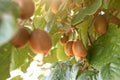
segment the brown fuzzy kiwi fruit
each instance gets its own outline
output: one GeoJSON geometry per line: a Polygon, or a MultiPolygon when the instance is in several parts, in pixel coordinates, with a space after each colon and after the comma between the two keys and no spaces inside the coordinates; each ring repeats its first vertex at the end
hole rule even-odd
{"type": "Polygon", "coordinates": [[[62,45],[65,45],[68,40],[69,40],[69,36],[65,34],[61,36],[60,41],[62,45]]]}
{"type": "Polygon", "coordinates": [[[11,42],[14,47],[19,48],[23,48],[29,40],[30,36],[30,35],[28,31],[25,27],[19,26],[18,30],[15,35],[12,39],[11,42]]]}
{"type": "Polygon", "coordinates": [[[33,52],[36,53],[47,54],[49,50],[50,50],[52,46],[52,42],[50,37],[48,33],[46,31],[38,29],[36,29],[32,31],[29,42],[30,42],[30,46],[33,52]]]}
{"type": "Polygon", "coordinates": [[[51,7],[51,11],[55,14],[59,13],[58,12],[58,10],[62,2],[59,0],[52,0],[50,7],[51,7]]]}
{"type": "Polygon", "coordinates": [[[33,14],[35,9],[35,5],[33,1],[34,0],[12,0],[15,2],[19,5],[20,9],[20,18],[22,19],[26,19],[30,18],[33,14]]]}
{"type": "Polygon", "coordinates": [[[65,45],[64,49],[67,56],[73,57],[74,56],[72,48],[73,42],[74,41],[67,41],[67,43],[65,45]]]}
{"type": "Polygon", "coordinates": [[[74,42],[72,46],[72,49],[75,56],[79,58],[85,58],[87,54],[86,48],[85,47],[82,41],[78,40],[74,41],[74,42]]]}
{"type": "Polygon", "coordinates": [[[96,16],[94,23],[94,25],[96,33],[100,34],[104,34],[106,32],[107,28],[107,24],[108,24],[106,19],[104,15],[98,15],[100,16],[96,16]]]}

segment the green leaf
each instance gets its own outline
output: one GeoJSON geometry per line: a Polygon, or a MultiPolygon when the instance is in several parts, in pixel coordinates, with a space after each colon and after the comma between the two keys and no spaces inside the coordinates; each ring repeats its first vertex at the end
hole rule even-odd
{"type": "Polygon", "coordinates": [[[44,12],[44,6],[40,7],[42,6],[36,6],[36,11],[34,13],[35,16],[39,16],[43,14],[42,13],[44,12]]]}
{"type": "Polygon", "coordinates": [[[106,9],[108,9],[109,5],[111,2],[111,0],[103,0],[103,2],[102,7],[106,9]]]}
{"type": "Polygon", "coordinates": [[[56,46],[59,41],[59,40],[61,36],[60,34],[56,33],[53,35],[52,34],[52,39],[53,43],[52,41],[53,46],[56,46]]]}
{"type": "Polygon", "coordinates": [[[25,73],[27,70],[27,69],[30,65],[32,61],[32,60],[29,59],[28,61],[24,62],[24,64],[23,64],[19,67],[21,70],[22,71],[25,73]]]}
{"type": "Polygon", "coordinates": [[[20,75],[19,75],[15,77],[10,80],[23,80],[23,77],[22,79],[20,75]]]}
{"type": "Polygon", "coordinates": [[[50,22],[55,19],[55,15],[52,13],[50,9],[49,9],[44,18],[45,18],[45,19],[47,23],[50,22]]]}
{"type": "Polygon", "coordinates": [[[103,35],[96,40],[90,48],[88,52],[89,52],[88,55],[88,59],[90,64],[91,64],[96,68],[99,70],[104,66],[109,63],[110,63],[114,61],[118,58],[120,58],[120,34],[119,36],[120,32],[120,29],[116,27],[118,26],[111,24],[108,28],[108,32],[107,30],[106,34],[103,35]]]}
{"type": "Polygon", "coordinates": [[[44,30],[47,30],[45,31],[50,32],[54,25],[54,20],[52,20],[46,24],[44,30]]]}
{"type": "Polygon", "coordinates": [[[51,29],[49,33],[51,35],[53,47],[54,45],[55,47],[58,42],[61,36],[61,34],[57,31],[59,31],[59,27],[55,24],[54,24],[51,29]]]}
{"type": "Polygon", "coordinates": [[[76,26],[77,27],[79,31],[79,36],[81,37],[83,44],[84,42],[85,47],[89,46],[87,45],[88,43],[88,33],[87,35],[88,29],[88,21],[84,21],[84,22],[76,26]]]}
{"type": "MultiPolygon", "coordinates": [[[[76,79],[79,80],[99,80],[98,74],[99,73],[93,70],[88,70],[80,74],[80,76],[76,79]]],[[[107,80],[107,79],[106,78],[106,80],[107,80]]]]}
{"type": "Polygon", "coordinates": [[[37,28],[44,29],[46,22],[43,17],[34,17],[33,22],[35,27],[37,28]]]}
{"type": "Polygon", "coordinates": [[[10,40],[13,36],[15,33],[17,27],[17,23],[13,17],[12,15],[6,14],[0,14],[0,46],[4,44],[10,40]]]}
{"type": "Polygon", "coordinates": [[[64,47],[59,43],[61,42],[58,43],[57,52],[57,56],[58,60],[68,60],[70,58],[65,54],[64,50],[64,47]]]}
{"type": "MultiPolygon", "coordinates": [[[[69,4],[69,0],[66,0],[62,3],[61,3],[58,9],[58,11],[56,15],[57,16],[61,19],[63,19],[70,14],[70,11],[68,10],[69,4]],[[68,13],[69,13],[69,14],[68,15],[68,13]]],[[[58,0],[58,1],[59,1],[60,0],[58,0]]]]}
{"type": "Polygon", "coordinates": [[[56,62],[56,63],[51,69],[51,73],[49,74],[50,75],[43,79],[44,80],[76,80],[76,78],[79,68],[79,64],[70,65],[72,64],[68,61],[60,61],[56,62]]]}
{"type": "Polygon", "coordinates": [[[43,61],[44,65],[46,63],[52,63],[57,61],[56,50],[58,49],[54,48],[56,49],[51,50],[50,54],[46,57],[44,57],[43,61]]]}
{"type": "Polygon", "coordinates": [[[42,74],[38,76],[38,80],[40,80],[45,76],[42,74]]]}
{"type": "Polygon", "coordinates": [[[56,22],[55,25],[54,23],[49,33],[54,36],[58,31],[59,29],[57,25],[56,26],[56,22]]]}
{"type": "Polygon", "coordinates": [[[91,15],[95,13],[96,12],[99,7],[100,9],[100,7],[102,4],[102,0],[96,0],[92,3],[94,4],[89,5],[84,8],[80,9],[79,13],[73,18],[72,23],[72,24],[76,24],[82,21],[87,15],[91,15]]]}
{"type": "Polygon", "coordinates": [[[8,0],[0,0],[0,11],[4,13],[9,13],[15,16],[15,17],[19,17],[20,12],[18,4],[15,3],[15,2],[8,0]]]}
{"type": "Polygon", "coordinates": [[[35,55],[34,54],[29,48],[30,47],[26,47],[26,48],[19,49],[13,48],[12,53],[12,57],[11,70],[13,70],[19,68],[24,72],[26,72],[26,68],[29,66],[33,59],[35,55]]]}
{"type": "Polygon", "coordinates": [[[50,7],[51,0],[41,0],[40,5],[46,4],[45,5],[45,11],[47,11],[51,8],[50,7]]]}
{"type": "Polygon", "coordinates": [[[100,76],[102,80],[119,80],[120,78],[120,59],[117,59],[116,61],[108,64],[103,67],[100,72],[100,76]]]}
{"type": "Polygon", "coordinates": [[[9,75],[10,71],[10,67],[11,59],[11,52],[12,48],[11,50],[11,45],[7,44],[1,47],[0,48],[0,60],[1,58],[0,63],[0,80],[6,80],[6,78],[10,77],[10,73],[9,75]]]}
{"type": "Polygon", "coordinates": [[[110,0],[109,7],[109,8],[113,8],[118,10],[119,12],[120,10],[120,3],[119,5],[120,1],[120,0],[110,0]],[[113,4],[114,4],[114,5],[113,6],[113,4]]]}

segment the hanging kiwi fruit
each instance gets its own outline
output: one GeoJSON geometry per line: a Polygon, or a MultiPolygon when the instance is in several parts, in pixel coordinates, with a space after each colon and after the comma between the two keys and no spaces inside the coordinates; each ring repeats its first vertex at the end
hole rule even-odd
{"type": "Polygon", "coordinates": [[[15,35],[12,39],[11,42],[13,46],[17,48],[21,48],[25,47],[26,43],[29,41],[30,35],[28,31],[25,27],[21,26],[19,26],[18,30],[15,35]]]}
{"type": "Polygon", "coordinates": [[[63,34],[60,39],[61,44],[64,46],[69,39],[69,36],[67,34],[63,34]]]}
{"type": "Polygon", "coordinates": [[[99,15],[95,17],[94,25],[95,31],[96,33],[100,34],[104,34],[106,32],[107,28],[107,23],[108,25],[105,15],[99,15]]]}
{"type": "Polygon", "coordinates": [[[78,40],[74,41],[74,42],[72,46],[72,49],[75,56],[79,58],[85,58],[87,55],[87,51],[82,41],[78,40]]]}
{"type": "Polygon", "coordinates": [[[33,14],[35,9],[35,5],[33,1],[31,0],[12,0],[15,2],[19,5],[20,9],[20,18],[22,19],[26,19],[30,18],[33,14]]]}
{"type": "Polygon", "coordinates": [[[72,48],[73,42],[74,41],[67,41],[67,42],[64,47],[65,52],[67,56],[73,57],[74,56],[72,48]]]}
{"type": "Polygon", "coordinates": [[[33,52],[36,53],[47,54],[50,49],[51,49],[52,45],[52,41],[50,36],[46,31],[38,29],[36,29],[31,32],[29,43],[30,41],[30,46],[33,52]]]}

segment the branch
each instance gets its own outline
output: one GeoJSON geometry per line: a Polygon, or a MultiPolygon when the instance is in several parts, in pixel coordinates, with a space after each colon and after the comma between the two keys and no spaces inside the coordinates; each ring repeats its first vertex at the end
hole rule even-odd
{"type": "Polygon", "coordinates": [[[70,28],[74,28],[74,24],[73,26],[72,24],[65,21],[62,21],[62,23],[70,27],[70,28]]]}
{"type": "Polygon", "coordinates": [[[115,16],[111,16],[109,20],[109,23],[113,23],[116,24],[120,26],[120,19],[115,16]]]}

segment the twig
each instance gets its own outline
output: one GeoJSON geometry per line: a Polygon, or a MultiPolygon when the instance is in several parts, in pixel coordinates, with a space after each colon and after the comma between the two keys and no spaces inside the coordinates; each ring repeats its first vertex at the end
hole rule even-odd
{"type": "Polygon", "coordinates": [[[70,28],[74,28],[74,24],[73,26],[72,24],[65,21],[62,21],[62,23],[70,27],[70,28]]]}
{"type": "Polygon", "coordinates": [[[91,46],[92,42],[92,41],[90,37],[89,32],[87,32],[88,36],[88,39],[91,46]]]}
{"type": "Polygon", "coordinates": [[[109,20],[109,23],[114,23],[120,26],[120,19],[115,16],[112,15],[109,20]]]}

